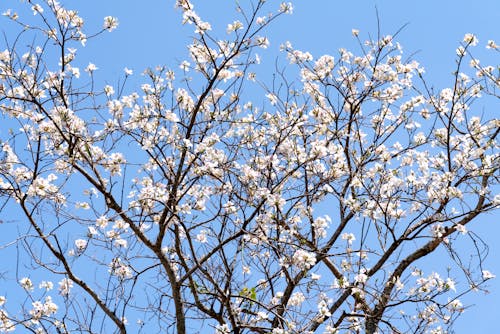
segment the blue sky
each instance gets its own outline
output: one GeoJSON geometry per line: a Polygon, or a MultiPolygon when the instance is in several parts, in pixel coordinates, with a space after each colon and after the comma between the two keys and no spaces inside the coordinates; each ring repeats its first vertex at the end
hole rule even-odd
{"type": "MultiPolygon", "coordinates": [[[[467,0],[418,1],[392,0],[357,0],[345,1],[323,0],[296,0],[294,4],[294,15],[284,17],[271,27],[270,34],[271,44],[269,50],[262,52],[265,66],[272,68],[280,43],[289,40],[296,48],[309,51],[316,56],[328,53],[335,54],[339,47],[356,50],[356,43],[351,34],[352,27],[360,30],[360,36],[377,35],[377,10],[382,34],[392,34],[404,25],[408,24],[401,32],[397,39],[403,46],[407,57],[414,53],[413,57],[425,66],[427,81],[437,88],[443,88],[452,82],[451,74],[455,63],[455,50],[465,33],[471,32],[477,34],[480,43],[475,52],[476,56],[494,65],[499,64],[498,57],[494,59],[483,47],[489,38],[500,42],[500,0],[479,0],[474,2],[467,0]]],[[[186,46],[192,33],[191,27],[181,26],[180,12],[174,10],[174,0],[112,0],[104,1],[94,0],[78,1],[74,0],[63,2],[78,10],[87,23],[87,27],[101,28],[103,17],[108,15],[117,16],[121,25],[115,32],[101,36],[79,51],[79,55],[83,63],[94,62],[100,70],[96,73],[97,79],[114,85],[123,75],[123,68],[128,67],[135,71],[136,84],[140,84],[140,73],[144,68],[165,65],[176,67],[187,55],[186,46]]],[[[500,234],[500,211],[482,218],[468,228],[478,233],[490,247],[490,254],[485,267],[498,275],[499,279],[490,282],[490,295],[476,294],[464,299],[467,304],[477,304],[472,308],[468,309],[456,324],[456,334],[498,332],[498,326],[493,319],[500,317],[500,244],[497,239],[500,234]]],[[[234,0],[193,0],[203,18],[211,22],[215,31],[219,30],[221,35],[225,34],[225,26],[236,18],[233,8],[234,0]]],[[[18,5],[17,0],[3,0],[0,4],[1,11],[18,5]]],[[[498,105],[483,105],[487,114],[498,112],[498,105]]],[[[447,258],[428,258],[438,265],[447,258]]]]}

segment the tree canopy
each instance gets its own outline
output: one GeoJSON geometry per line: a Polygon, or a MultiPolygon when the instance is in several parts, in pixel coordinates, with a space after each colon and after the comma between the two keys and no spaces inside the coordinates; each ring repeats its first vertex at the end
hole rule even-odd
{"type": "MultiPolygon", "coordinates": [[[[20,331],[38,333],[315,333],[447,333],[465,307],[459,299],[466,293],[481,289],[494,275],[483,267],[483,245],[470,224],[480,216],[499,208],[499,118],[490,110],[476,109],[478,99],[487,99],[492,110],[498,107],[499,65],[484,65],[471,54],[479,42],[474,34],[466,34],[456,50],[456,66],[448,88],[436,90],[426,78],[424,67],[412,57],[404,57],[396,34],[364,38],[356,29],[351,36],[359,42],[358,50],[339,49],[330,55],[314,55],[283,40],[281,53],[288,66],[276,66],[272,83],[259,78],[260,50],[270,45],[266,33],[281,16],[293,13],[293,4],[259,0],[227,4],[236,11],[225,31],[217,31],[195,11],[195,1],[179,0],[175,3],[184,24],[193,27],[192,38],[186,42],[189,58],[174,64],[144,70],[141,87],[130,87],[128,68],[118,85],[107,84],[95,79],[98,66],[78,56],[78,49],[118,27],[118,18],[104,17],[103,27],[86,27],[82,16],[54,0],[28,1],[24,4],[34,15],[24,17],[11,9],[3,15],[19,28],[5,35],[5,48],[0,51],[0,106],[2,121],[0,136],[0,194],[2,210],[16,210],[15,230],[0,225],[8,239],[0,251],[13,259],[13,269],[2,278],[13,286],[0,297],[0,332],[20,331]],[[440,248],[450,255],[441,271],[429,270],[425,262],[440,248]],[[462,251],[465,240],[473,246],[476,257],[462,251]]],[[[485,47],[498,55],[499,46],[490,40],[485,47]]]]}

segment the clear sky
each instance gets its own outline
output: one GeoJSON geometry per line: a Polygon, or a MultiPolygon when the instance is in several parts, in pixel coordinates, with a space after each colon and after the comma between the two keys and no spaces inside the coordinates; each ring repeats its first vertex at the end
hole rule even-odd
{"type": "MultiPolygon", "coordinates": [[[[500,43],[500,0],[421,0],[417,1],[397,0],[354,0],[346,1],[324,0],[295,0],[293,15],[284,17],[271,27],[269,51],[263,52],[264,65],[272,69],[280,43],[289,40],[295,48],[310,51],[315,57],[328,53],[335,54],[339,47],[356,50],[355,40],[351,36],[351,28],[360,29],[360,36],[377,35],[377,10],[382,34],[392,34],[407,23],[396,40],[402,44],[407,56],[411,56],[426,67],[426,77],[431,85],[439,89],[451,85],[456,56],[454,51],[466,32],[476,33],[480,42],[475,55],[481,59],[486,52],[484,46],[489,38],[500,43]]],[[[127,67],[134,70],[138,85],[141,79],[139,75],[144,68],[159,65],[177,66],[187,55],[186,46],[190,41],[191,27],[182,27],[180,11],[174,11],[174,0],[90,0],[78,1],[62,1],[79,11],[90,27],[101,28],[103,16],[111,15],[118,17],[120,24],[117,30],[110,34],[106,33],[79,51],[79,58],[94,63],[99,69],[97,79],[115,84],[123,74],[123,68],[127,67]]],[[[498,320],[500,316],[500,265],[500,212],[481,218],[468,228],[478,233],[490,247],[490,253],[485,268],[497,274],[499,278],[490,281],[490,295],[476,294],[464,299],[465,304],[477,304],[467,310],[456,324],[456,334],[477,333],[498,333],[498,320]]],[[[192,0],[203,18],[211,22],[214,30],[224,34],[226,25],[235,19],[234,0],[192,0]]],[[[0,11],[17,5],[18,0],[1,0],[0,11]]],[[[497,105],[485,105],[484,113],[500,113],[497,105]]],[[[498,59],[489,58],[489,62],[494,66],[500,63],[498,59]]],[[[428,258],[439,263],[447,258],[428,258]]],[[[4,19],[0,23],[0,30],[4,30],[3,26],[4,19]]]]}

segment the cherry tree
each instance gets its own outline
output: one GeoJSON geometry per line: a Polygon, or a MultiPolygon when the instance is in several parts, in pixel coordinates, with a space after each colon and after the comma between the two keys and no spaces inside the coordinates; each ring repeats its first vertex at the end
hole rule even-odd
{"type": "MultiPolygon", "coordinates": [[[[447,88],[436,90],[426,79],[424,68],[414,58],[406,59],[394,36],[382,35],[364,40],[358,30],[351,32],[360,45],[357,51],[340,50],[319,57],[294,48],[289,41],[281,44],[281,53],[288,66],[276,68],[275,82],[262,81],[259,75],[260,52],[269,46],[266,34],[276,19],[293,12],[292,4],[260,0],[226,5],[236,10],[225,31],[217,31],[195,11],[195,5],[188,0],[176,1],[183,23],[193,28],[193,38],[188,41],[188,57],[179,63],[145,70],[142,85],[136,88],[128,79],[133,73],[127,69],[119,85],[107,85],[94,78],[99,66],[78,57],[78,49],[118,26],[118,19],[106,16],[102,27],[86,27],[78,13],[53,0],[27,1],[22,5],[32,11],[28,17],[9,9],[3,15],[19,28],[16,34],[8,33],[0,57],[0,109],[3,115],[0,136],[0,193],[3,211],[16,212],[15,229],[7,229],[8,221],[0,226],[9,240],[1,245],[2,256],[12,256],[12,271],[3,274],[0,295],[0,332],[47,333],[368,333],[446,333],[465,308],[459,298],[468,292],[483,289],[484,283],[495,276],[483,267],[483,246],[473,230],[476,218],[499,207],[499,119],[476,107],[478,99],[487,99],[489,107],[498,102],[499,64],[485,65],[472,56],[478,38],[468,33],[456,50],[456,69],[447,88]],[[448,269],[431,270],[425,261],[438,252],[449,255],[448,269]],[[470,241],[478,255],[472,258],[458,246],[470,241]]],[[[499,46],[489,40],[487,49],[498,54],[499,46]]]]}

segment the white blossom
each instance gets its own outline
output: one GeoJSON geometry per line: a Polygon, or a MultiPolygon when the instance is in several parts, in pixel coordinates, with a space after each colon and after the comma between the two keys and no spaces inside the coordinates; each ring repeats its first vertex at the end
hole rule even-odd
{"type": "Polygon", "coordinates": [[[294,265],[301,269],[306,270],[310,268],[316,264],[316,255],[313,253],[305,251],[305,250],[300,249],[296,251],[292,257],[292,261],[294,265]]]}
{"type": "Polygon", "coordinates": [[[29,291],[33,291],[34,289],[33,283],[32,282],[30,278],[24,277],[19,282],[22,288],[23,287],[25,290],[29,291]]]}
{"type": "Polygon", "coordinates": [[[118,24],[118,22],[117,18],[109,16],[107,16],[104,18],[104,22],[103,27],[110,32],[117,28],[118,24]]]}
{"type": "Polygon", "coordinates": [[[63,278],[58,284],[59,284],[59,293],[63,296],[68,296],[73,286],[73,281],[67,278],[63,278]]]}

